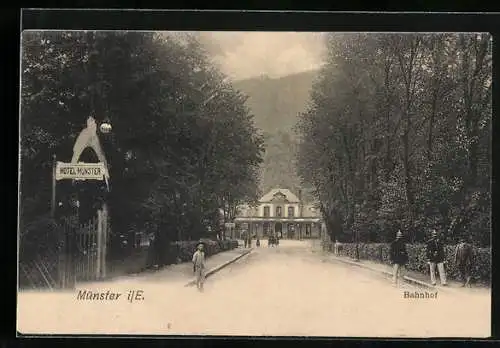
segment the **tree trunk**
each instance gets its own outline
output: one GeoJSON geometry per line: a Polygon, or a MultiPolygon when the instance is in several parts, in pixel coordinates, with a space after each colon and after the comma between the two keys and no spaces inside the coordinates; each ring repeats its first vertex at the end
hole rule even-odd
{"type": "Polygon", "coordinates": [[[437,98],[438,94],[437,87],[435,84],[433,92],[431,110],[431,114],[429,120],[428,134],[427,145],[427,157],[428,161],[432,161],[432,150],[433,134],[434,122],[436,114],[437,106],[437,98]]]}

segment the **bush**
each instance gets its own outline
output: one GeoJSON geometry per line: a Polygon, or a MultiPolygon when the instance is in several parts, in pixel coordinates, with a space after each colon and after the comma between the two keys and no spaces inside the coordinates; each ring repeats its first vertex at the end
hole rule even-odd
{"type": "MultiPolygon", "coordinates": [[[[172,242],[167,252],[175,255],[174,259],[180,259],[181,262],[187,262],[191,260],[199,241],[180,241],[172,242]]],[[[218,253],[234,249],[238,247],[238,243],[237,240],[231,240],[217,241],[205,239],[201,240],[204,244],[205,248],[205,255],[209,257],[218,253]]]]}
{"type": "Polygon", "coordinates": [[[149,262],[148,258],[150,254],[148,248],[149,247],[142,246],[140,247],[134,248],[132,252],[126,257],[114,258],[110,260],[107,260],[107,277],[110,278],[126,274],[137,273],[144,271],[147,267],[149,262]]]}
{"type": "Polygon", "coordinates": [[[38,256],[42,257],[48,254],[57,253],[59,243],[58,226],[56,222],[51,218],[47,216],[42,216],[28,224],[24,225],[20,232],[19,253],[20,260],[27,260],[31,261],[38,256]]]}
{"type": "MultiPolygon", "coordinates": [[[[474,258],[472,270],[472,277],[475,282],[486,284],[490,284],[491,276],[491,248],[474,248],[474,258]]],[[[387,264],[389,264],[389,244],[385,243],[359,243],[359,258],[387,264]]],[[[409,270],[429,274],[429,269],[426,257],[426,249],[425,244],[407,244],[409,260],[407,267],[409,270]]],[[[448,277],[452,279],[459,280],[459,272],[454,262],[455,245],[446,245],[445,250],[446,273],[448,277]]],[[[339,251],[340,255],[352,258],[356,257],[356,243],[343,243],[339,251]]],[[[333,243],[323,243],[324,250],[333,251],[333,243]]]]}

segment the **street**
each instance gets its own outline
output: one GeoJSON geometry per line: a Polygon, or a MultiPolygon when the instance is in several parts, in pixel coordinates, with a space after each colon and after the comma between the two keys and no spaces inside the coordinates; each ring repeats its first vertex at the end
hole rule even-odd
{"type": "Polygon", "coordinates": [[[404,292],[433,292],[404,284],[400,288],[392,287],[390,279],[370,271],[330,261],[317,252],[313,252],[309,242],[283,240],[278,248],[261,247],[207,279],[204,292],[200,294],[195,287],[186,287],[183,279],[161,278],[151,273],[108,282],[81,285],[80,289],[91,291],[109,291],[123,294],[120,298],[113,300],[77,300],[77,293],[21,293],[18,298],[18,330],[23,333],[98,334],[139,334],[281,336],[346,336],[369,337],[486,337],[490,335],[490,297],[488,291],[438,291],[437,298],[404,298],[404,292]],[[143,300],[129,301],[127,297],[128,290],[142,290],[143,300]]]}

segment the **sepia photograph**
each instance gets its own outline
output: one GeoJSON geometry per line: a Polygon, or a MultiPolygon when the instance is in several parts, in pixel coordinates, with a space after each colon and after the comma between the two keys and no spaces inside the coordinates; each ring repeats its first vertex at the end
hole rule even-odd
{"type": "Polygon", "coordinates": [[[480,338],[491,337],[491,213],[492,35],[480,32],[320,32],[26,30],[21,33],[20,90],[17,335],[128,335],[265,337],[480,338]]]}

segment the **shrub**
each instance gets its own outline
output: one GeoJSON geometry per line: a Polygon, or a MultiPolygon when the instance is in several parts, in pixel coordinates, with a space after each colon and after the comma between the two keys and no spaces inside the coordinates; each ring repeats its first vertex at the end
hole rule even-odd
{"type": "MultiPolygon", "coordinates": [[[[175,253],[175,258],[179,258],[182,262],[186,262],[191,260],[192,256],[195,251],[199,241],[179,241],[171,243],[169,250],[166,252],[175,253]]],[[[205,249],[205,255],[209,257],[223,251],[231,250],[238,247],[238,243],[237,240],[231,240],[217,241],[205,239],[200,240],[204,243],[205,249]]]]}
{"type": "MultiPolygon", "coordinates": [[[[490,284],[491,276],[491,248],[474,248],[474,258],[472,270],[472,277],[475,282],[486,284],[490,284]]],[[[359,258],[387,264],[389,264],[389,244],[385,243],[359,243],[359,258]]],[[[407,267],[409,270],[429,274],[429,269],[426,257],[426,249],[425,244],[407,244],[409,260],[407,267]]],[[[452,279],[459,280],[459,272],[454,262],[455,245],[447,245],[445,248],[445,259],[447,276],[452,279]]],[[[356,243],[342,243],[342,247],[339,251],[340,255],[352,258],[356,257],[356,243]]],[[[323,245],[323,250],[333,251],[333,244],[326,241],[323,245]]]]}

